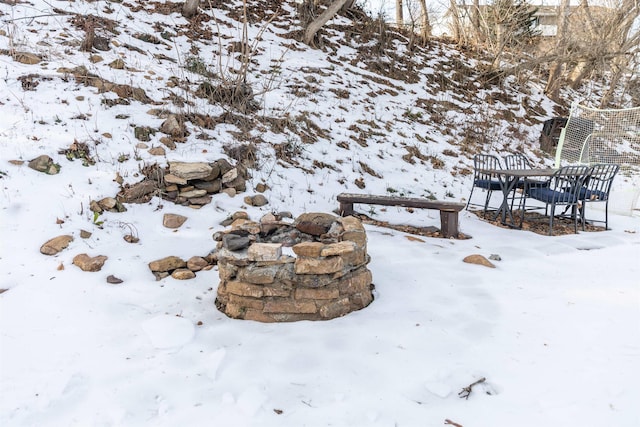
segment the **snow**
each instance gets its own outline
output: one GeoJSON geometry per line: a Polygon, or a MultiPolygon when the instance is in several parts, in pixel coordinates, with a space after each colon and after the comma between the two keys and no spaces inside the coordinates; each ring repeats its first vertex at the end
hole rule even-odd
{"type": "MultiPolygon", "coordinates": [[[[49,63],[27,66],[0,55],[5,74],[0,83],[0,289],[8,289],[0,295],[0,426],[433,426],[453,422],[463,426],[603,426],[634,427],[640,425],[640,366],[640,220],[637,214],[638,175],[618,176],[610,213],[610,230],[552,237],[496,227],[463,210],[459,227],[471,239],[409,238],[407,233],[366,224],[376,300],[367,308],[330,321],[271,324],[229,319],[214,307],[218,278],[216,269],[199,272],[193,280],[155,279],[147,263],[165,256],[203,256],[216,246],[211,234],[224,228],[219,223],[238,210],[246,210],[254,220],[271,211],[330,212],[337,207],[335,196],[342,191],[361,191],[352,182],[363,174],[358,162],[365,162],[383,178],[367,177],[367,192],[386,194],[390,189],[410,195],[463,201],[470,191],[471,177],[449,173],[469,159],[441,156],[442,150],[454,148],[438,128],[402,120],[414,94],[424,82],[406,86],[406,93],[382,96],[367,104],[367,93],[381,87],[375,82],[361,83],[350,65],[321,80],[322,90],[310,98],[295,98],[286,87],[304,65],[328,69],[326,53],[317,50],[309,60],[295,49],[281,53],[276,34],[265,32],[266,57],[283,58],[286,81],[264,97],[263,113],[287,110],[292,118],[307,110],[331,135],[309,146],[287,136],[302,149],[301,162],[324,161],[340,170],[322,169],[313,174],[280,163],[264,148],[246,194],[259,182],[267,182],[269,205],[259,208],[244,205],[243,196],[216,195],[210,204],[197,211],[154,198],[149,204],[128,205],[125,213],[105,213],[95,225],[88,202],[117,194],[116,172],[129,183],[138,182],[141,165],[169,161],[213,161],[223,156],[222,143],[234,141],[229,124],[214,129],[215,142],[190,138],[162,159],[136,148],[131,124],[158,127],[161,121],[146,113],[150,105],[105,107],[96,89],[58,78],[57,67],[86,64],[106,78],[143,87],[151,99],[163,99],[161,84],[178,71],[166,68],[151,56],[125,51],[103,52],[105,63],[89,64],[85,54],[37,43],[45,32],[65,31],[78,40],[83,36],[60,16],[37,18],[37,32],[27,31],[28,20],[2,21],[22,48],[49,50],[49,63]],[[426,152],[444,161],[443,169],[401,161],[405,144],[418,144],[414,135],[431,135],[426,152]],[[349,140],[349,125],[377,120],[382,135],[372,136],[365,148],[351,141],[349,152],[330,143],[349,140]],[[91,142],[97,164],[86,167],[57,153],[75,140],[91,142]],[[28,160],[45,153],[62,166],[59,175],[45,175],[9,160],[28,160]],[[77,253],[109,256],[101,272],[83,272],[70,262],[77,253]],[[75,236],[69,247],[53,257],[40,254],[39,247],[47,240],[66,233],[75,236]],[[41,80],[36,91],[22,91],[18,77],[31,73],[53,76],[53,81],[41,80]],[[495,269],[461,262],[465,255],[500,255],[495,269]],[[123,53],[143,73],[112,70],[105,65],[123,53]],[[178,213],[189,218],[177,231],[162,227],[163,213],[178,213]],[[329,89],[355,85],[348,100],[334,97],[329,89]],[[457,394],[483,377],[466,400],[457,394]],[[141,242],[130,245],[122,237],[134,232],[141,242]],[[107,275],[119,276],[123,284],[107,284],[107,275]],[[91,115],[87,121],[71,119],[81,112],[91,115]],[[89,239],[79,238],[81,228],[93,233],[89,239]],[[122,154],[130,155],[128,162],[117,161],[122,154]]],[[[439,212],[376,207],[366,212],[377,219],[417,226],[439,225],[439,212]]],[[[45,1],[33,0],[29,6],[0,4],[4,17],[18,18],[51,11],[45,1]]],[[[63,4],[67,9],[123,17],[130,11],[119,3],[112,15],[103,10],[105,2],[63,4]]],[[[155,15],[141,11],[138,20],[119,19],[121,26],[148,33],[155,15]]],[[[537,128],[529,130],[525,151],[533,158],[537,128]]],[[[194,98],[194,109],[214,114],[218,107],[194,98]]],[[[153,50],[140,41],[122,34],[121,41],[153,50]]],[[[551,103],[536,92],[531,95],[551,113],[551,103]]],[[[269,143],[287,142],[286,136],[269,132],[269,143]]],[[[175,38],[176,51],[189,52],[187,41],[175,38]]],[[[432,102],[459,99],[442,92],[432,102]]],[[[491,149],[500,154],[508,147],[494,141],[491,149]]],[[[8,48],[9,38],[2,35],[0,48],[8,48]]],[[[184,22],[174,13],[166,22],[184,22]]],[[[460,124],[466,117],[449,111],[460,124]]],[[[342,46],[340,56],[353,50],[342,46]]]]}

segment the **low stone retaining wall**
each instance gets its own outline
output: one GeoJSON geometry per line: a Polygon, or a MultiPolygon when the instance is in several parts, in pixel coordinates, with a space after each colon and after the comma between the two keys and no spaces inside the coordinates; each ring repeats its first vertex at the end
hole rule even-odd
{"type": "Polygon", "coordinates": [[[327,214],[308,213],[300,216],[292,223],[284,223],[272,215],[265,216],[259,223],[243,220],[235,221],[231,229],[216,236],[219,241],[216,253],[220,279],[215,306],[229,317],[266,322],[283,322],[303,320],[329,320],[366,307],[373,301],[371,273],[366,267],[370,259],[366,252],[366,234],[360,220],[354,217],[339,217],[327,214]]]}

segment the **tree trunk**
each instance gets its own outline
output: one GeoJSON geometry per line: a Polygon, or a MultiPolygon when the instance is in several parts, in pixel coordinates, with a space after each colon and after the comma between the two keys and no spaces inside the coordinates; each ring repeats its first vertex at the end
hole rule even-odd
{"type": "Polygon", "coordinates": [[[349,0],[334,0],[321,15],[309,24],[306,28],[303,41],[308,45],[312,45],[313,40],[316,34],[324,24],[336,15],[337,13],[349,0]]]}
{"type": "Polygon", "coordinates": [[[459,11],[455,0],[450,0],[450,5],[448,13],[451,18],[452,37],[457,44],[462,44],[462,24],[461,26],[459,11]]]}
{"type": "Polygon", "coordinates": [[[545,89],[545,93],[552,99],[558,99],[559,90],[562,84],[561,78],[562,68],[565,62],[564,58],[567,48],[567,35],[569,23],[570,7],[570,0],[561,0],[558,10],[556,41],[554,52],[556,58],[551,65],[547,82],[545,89]]]}
{"type": "Polygon", "coordinates": [[[479,0],[473,0],[473,4],[471,12],[471,22],[473,29],[477,45],[481,43],[485,40],[484,39],[481,22],[480,9],[479,0]]]}
{"type": "Polygon", "coordinates": [[[425,41],[431,37],[432,33],[428,11],[426,3],[426,0],[420,0],[421,16],[421,36],[425,41]]]}
{"type": "Polygon", "coordinates": [[[396,0],[396,15],[395,13],[396,19],[396,26],[399,28],[403,28],[404,24],[403,11],[403,1],[401,0],[396,0]]]}
{"type": "Polygon", "coordinates": [[[182,9],[182,15],[186,18],[190,18],[196,15],[198,11],[199,4],[199,0],[186,0],[184,5],[182,9]]]}

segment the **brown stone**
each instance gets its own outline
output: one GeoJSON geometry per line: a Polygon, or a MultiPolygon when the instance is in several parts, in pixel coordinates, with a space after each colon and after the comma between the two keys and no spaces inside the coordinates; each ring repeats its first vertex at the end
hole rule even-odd
{"type": "Polygon", "coordinates": [[[350,299],[353,305],[357,307],[359,309],[363,308],[369,305],[373,300],[373,296],[371,292],[367,291],[368,292],[357,293],[351,296],[350,299]]]}
{"type": "Polygon", "coordinates": [[[356,249],[356,244],[351,241],[343,241],[341,242],[328,244],[321,250],[320,256],[324,257],[337,255],[341,256],[353,253],[356,249]]]}
{"type": "Polygon", "coordinates": [[[41,57],[35,54],[27,52],[17,52],[13,54],[13,57],[14,61],[24,64],[30,65],[34,65],[37,64],[42,61],[41,57]]]}
{"type": "Polygon", "coordinates": [[[72,263],[77,266],[84,271],[91,272],[95,272],[100,271],[106,261],[109,257],[100,255],[99,256],[91,257],[84,253],[75,256],[72,263]]]}
{"type": "Polygon", "coordinates": [[[319,312],[322,317],[326,319],[331,319],[342,316],[346,314],[351,311],[351,304],[348,298],[344,298],[324,305],[320,308],[319,312]]]}
{"type": "Polygon", "coordinates": [[[192,279],[196,277],[195,273],[189,269],[183,268],[178,268],[171,273],[171,277],[178,280],[185,280],[192,279]]]}
{"type": "Polygon", "coordinates": [[[155,156],[162,156],[166,155],[166,150],[162,147],[152,147],[152,148],[148,150],[148,153],[155,156]]]}
{"type": "Polygon", "coordinates": [[[336,299],[339,298],[340,294],[339,290],[334,287],[332,288],[318,288],[314,289],[310,288],[297,288],[295,291],[295,299],[326,300],[336,299]]]}
{"type": "Polygon", "coordinates": [[[366,247],[367,238],[365,232],[361,231],[345,231],[342,236],[342,241],[350,241],[355,243],[362,248],[366,247]]]}
{"type": "Polygon", "coordinates": [[[121,193],[122,197],[122,202],[127,203],[138,203],[142,201],[146,201],[150,199],[152,195],[156,193],[158,189],[158,184],[153,180],[144,180],[140,182],[135,184],[134,184],[127,188],[121,193]]]}
{"type": "Polygon", "coordinates": [[[45,255],[54,255],[67,248],[71,241],[75,239],[70,235],[62,235],[51,239],[44,243],[40,248],[40,252],[45,255]]]}
{"type": "Polygon", "coordinates": [[[150,262],[148,265],[152,272],[166,272],[174,270],[178,268],[183,268],[186,266],[186,262],[180,258],[176,256],[169,256],[164,258],[150,262]]]}
{"type": "Polygon", "coordinates": [[[174,214],[168,213],[163,215],[163,226],[167,228],[175,229],[180,227],[189,218],[178,214],[174,214]]]}
{"type": "Polygon", "coordinates": [[[198,256],[194,256],[188,259],[186,265],[188,269],[194,272],[200,271],[204,268],[210,264],[203,258],[198,256]]]}
{"type": "Polygon", "coordinates": [[[336,256],[336,257],[321,258],[301,257],[296,259],[295,264],[295,270],[296,274],[325,274],[334,273],[342,270],[344,266],[342,258],[336,256]]]}
{"type": "Polygon", "coordinates": [[[256,298],[263,298],[263,286],[257,285],[236,281],[231,281],[226,283],[226,291],[231,294],[256,298]]]}
{"type": "MultiPolygon", "coordinates": [[[[169,184],[186,185],[188,181],[185,179],[172,174],[166,174],[165,173],[164,178],[165,183],[169,184]]],[[[170,190],[167,186],[167,191],[173,191],[171,190],[170,190]]]]}
{"type": "Polygon", "coordinates": [[[495,268],[495,265],[488,260],[488,259],[483,256],[479,254],[474,254],[466,257],[462,260],[466,263],[470,263],[473,264],[480,265],[491,268],[495,268]]]}
{"type": "Polygon", "coordinates": [[[264,313],[316,313],[317,309],[316,304],[310,301],[306,301],[302,302],[289,300],[274,300],[266,302],[264,308],[264,313]]]}
{"type": "Polygon", "coordinates": [[[230,294],[228,299],[229,303],[239,305],[240,307],[256,309],[263,310],[264,306],[264,302],[263,300],[250,297],[246,297],[234,294],[230,294]]]}
{"type": "Polygon", "coordinates": [[[195,189],[188,191],[181,191],[179,194],[180,197],[183,197],[188,199],[201,197],[206,195],[207,193],[205,190],[195,189]]]}
{"type": "Polygon", "coordinates": [[[220,192],[222,185],[221,180],[216,179],[209,181],[198,181],[194,182],[194,186],[199,189],[206,191],[209,194],[214,194],[220,192]]]}
{"type": "Polygon", "coordinates": [[[355,272],[339,279],[338,286],[341,295],[350,295],[363,292],[369,292],[370,285],[372,282],[372,274],[367,268],[363,268],[355,272]]]}
{"type": "Polygon", "coordinates": [[[276,285],[267,285],[263,286],[263,292],[265,297],[289,297],[291,294],[291,288],[285,286],[281,284],[280,285],[274,284],[276,285]]]}
{"type": "Polygon", "coordinates": [[[297,244],[292,247],[292,249],[297,256],[304,257],[319,257],[321,252],[325,245],[319,242],[303,242],[297,244]]]}

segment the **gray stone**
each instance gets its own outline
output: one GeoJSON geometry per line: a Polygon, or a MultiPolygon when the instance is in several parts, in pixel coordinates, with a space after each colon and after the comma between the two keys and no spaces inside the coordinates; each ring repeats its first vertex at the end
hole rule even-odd
{"type": "Polygon", "coordinates": [[[222,241],[223,247],[231,251],[235,251],[245,249],[250,245],[251,241],[248,236],[241,236],[233,234],[226,234],[222,236],[222,241]]]}

